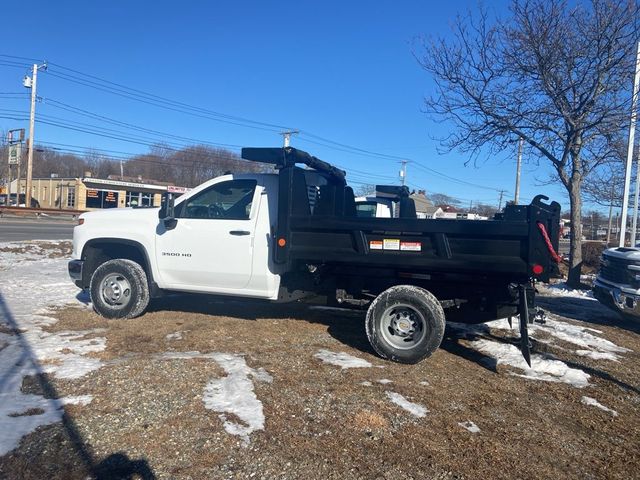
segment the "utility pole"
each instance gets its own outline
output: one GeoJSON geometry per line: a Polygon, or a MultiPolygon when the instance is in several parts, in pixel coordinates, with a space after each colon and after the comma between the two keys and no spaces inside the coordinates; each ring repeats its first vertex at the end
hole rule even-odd
{"type": "Polygon", "coordinates": [[[615,189],[614,188],[615,184],[612,182],[611,188],[610,199],[609,218],[607,234],[606,240],[606,244],[607,248],[608,248],[611,236],[612,223],[613,215],[613,205],[615,189]]]}
{"type": "Polygon", "coordinates": [[[7,141],[9,152],[8,158],[9,176],[8,200],[7,205],[11,205],[11,188],[13,167],[15,164],[16,170],[16,205],[19,205],[19,196],[20,166],[22,162],[22,155],[25,130],[23,129],[14,129],[7,132],[7,141]]]}
{"type": "Polygon", "coordinates": [[[284,142],[283,144],[284,148],[290,147],[290,142],[292,134],[293,135],[299,134],[299,130],[287,130],[289,131],[284,131],[279,133],[283,136],[283,140],[284,142]]]}
{"type": "Polygon", "coordinates": [[[524,141],[524,137],[520,137],[519,139],[517,159],[516,183],[515,187],[514,204],[518,205],[519,200],[520,186],[521,168],[522,158],[522,153],[524,141]]]}
{"type": "Polygon", "coordinates": [[[505,190],[500,190],[499,202],[498,211],[502,210],[501,209],[503,196],[505,192],[505,190]]]}
{"type": "Polygon", "coordinates": [[[630,125],[628,140],[628,147],[626,164],[622,211],[621,214],[621,224],[619,246],[624,248],[625,244],[629,190],[630,188],[630,181],[634,148],[635,129],[636,125],[638,92],[640,87],[640,43],[639,41],[636,59],[636,65],[632,101],[630,125]]]}
{"type": "Polygon", "coordinates": [[[634,205],[632,221],[632,228],[630,246],[634,247],[636,244],[637,224],[638,216],[638,208],[640,188],[640,156],[636,160],[637,166],[636,179],[636,183],[634,197],[634,205]]]}
{"type": "Polygon", "coordinates": [[[406,182],[406,166],[408,162],[407,160],[404,160],[400,161],[401,165],[401,169],[399,173],[400,178],[402,186],[404,186],[406,182]]]}
{"type": "Polygon", "coordinates": [[[47,66],[46,62],[41,65],[33,64],[32,77],[25,76],[23,84],[27,88],[31,88],[31,101],[30,120],[29,131],[27,165],[26,187],[25,198],[25,208],[31,208],[32,187],[32,178],[33,160],[34,142],[35,110],[37,95],[37,72],[41,69],[46,70],[47,66]]]}

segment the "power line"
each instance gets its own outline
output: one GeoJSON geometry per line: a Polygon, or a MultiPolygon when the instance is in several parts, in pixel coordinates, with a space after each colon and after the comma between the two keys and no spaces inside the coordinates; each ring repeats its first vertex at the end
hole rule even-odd
{"type": "MultiPolygon", "coordinates": [[[[231,119],[237,122],[246,122],[257,125],[288,129],[287,127],[265,122],[261,122],[241,117],[225,114],[180,102],[156,95],[115,82],[111,81],[54,63],[49,62],[49,65],[89,78],[93,79],[108,85],[112,85],[117,88],[109,87],[112,91],[111,93],[118,91],[130,97],[130,92],[134,92],[138,95],[156,101],[165,102],[173,106],[178,106],[194,111],[222,117],[227,119],[231,119]]],[[[379,158],[394,160],[407,160],[406,158],[395,155],[390,155],[349,145],[319,136],[301,129],[300,134],[324,142],[324,146],[328,148],[340,149],[352,153],[358,153],[379,158]]],[[[432,173],[456,182],[480,188],[496,191],[501,191],[499,189],[460,180],[433,169],[419,162],[412,160],[417,165],[432,173]]],[[[80,80],[72,76],[62,73],[69,81],[80,80]]],[[[48,74],[59,75],[53,72],[49,71],[48,74]]],[[[306,141],[313,143],[313,140],[306,139],[306,141]]],[[[80,79],[81,80],[90,83],[97,83],[80,79]]],[[[138,98],[132,98],[135,100],[141,100],[138,98]]]]}
{"type": "Polygon", "coordinates": [[[169,137],[205,144],[216,146],[231,147],[241,148],[241,145],[216,142],[212,142],[200,139],[190,137],[186,137],[174,134],[151,129],[115,119],[98,114],[49,98],[44,98],[44,103],[53,107],[79,115],[105,122],[110,124],[127,127],[128,128],[165,137],[169,137]]]}
{"type": "Polygon", "coordinates": [[[37,59],[35,58],[18,56],[6,54],[0,54],[0,57],[12,58],[21,60],[25,60],[29,62],[38,62],[42,60],[43,59],[37,59]]]}
{"type": "MultiPolygon", "coordinates": [[[[49,66],[72,73],[70,74],[59,71],[48,70],[47,74],[68,81],[136,101],[162,108],[216,121],[252,128],[276,132],[276,129],[288,128],[283,126],[222,113],[173,100],[114,82],[61,65],[49,62],[49,66]],[[86,78],[77,78],[78,75],[86,78]]],[[[303,130],[300,135],[311,138],[305,138],[301,140],[320,145],[334,150],[388,160],[408,160],[407,158],[373,151],[328,139],[303,130]]],[[[501,191],[498,189],[462,180],[443,173],[429,167],[415,160],[409,159],[417,166],[428,172],[453,182],[478,188],[496,191],[501,191]]],[[[3,60],[0,64],[8,62],[24,67],[29,66],[24,63],[3,60]]],[[[28,58],[8,55],[0,55],[2,57],[22,59],[28,58]]]]}
{"type": "Polygon", "coordinates": [[[126,91],[130,91],[145,97],[147,97],[174,105],[201,112],[226,118],[232,120],[260,125],[275,128],[289,128],[277,124],[259,121],[254,120],[238,116],[226,114],[208,109],[191,105],[186,103],[174,100],[130,87],[89,74],[88,74],[54,63],[50,63],[50,65],[96,80],[100,82],[118,87],[126,91]]]}
{"type": "MultiPolygon", "coordinates": [[[[106,80],[100,79],[101,83],[81,78],[61,72],[51,71],[51,68],[47,73],[51,76],[74,83],[139,102],[155,106],[161,108],[194,116],[234,125],[263,130],[277,132],[288,127],[226,114],[176,101],[169,99],[128,87],[113,87],[107,84],[120,85],[106,80]]],[[[91,75],[82,74],[91,78],[99,78],[91,75]]],[[[48,64],[62,68],[66,68],[56,64],[48,64]]]]}

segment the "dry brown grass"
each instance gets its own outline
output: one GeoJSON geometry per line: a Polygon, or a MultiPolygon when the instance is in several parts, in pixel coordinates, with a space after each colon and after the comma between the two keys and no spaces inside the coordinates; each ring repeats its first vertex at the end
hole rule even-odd
{"type": "MultiPolygon", "coordinates": [[[[55,382],[63,392],[81,391],[95,395],[89,406],[74,406],[67,410],[85,445],[98,463],[120,451],[130,460],[144,459],[160,478],[249,478],[336,478],[629,478],[639,471],[640,388],[638,375],[640,344],[638,333],[611,325],[596,325],[606,338],[633,351],[623,355],[620,362],[595,361],[575,355],[570,345],[549,346],[541,343],[535,345],[592,374],[592,386],[581,390],[567,385],[527,380],[512,375],[509,367],[486,368],[477,361],[483,357],[465,347],[466,342],[450,337],[432,357],[417,365],[400,365],[384,361],[372,355],[364,336],[361,314],[308,310],[302,307],[217,302],[192,297],[166,300],[138,320],[107,321],[88,311],[68,308],[59,312],[55,330],[106,328],[107,350],[97,355],[108,363],[103,369],[77,382],[55,382]],[[169,351],[187,351],[243,353],[249,367],[263,367],[273,376],[273,384],[254,382],[256,395],[264,404],[266,430],[252,433],[249,448],[225,432],[218,414],[203,407],[202,391],[209,380],[225,375],[221,368],[210,360],[159,360],[158,354],[169,351]],[[343,370],[320,362],[313,355],[320,349],[343,351],[370,361],[375,368],[343,370]],[[429,409],[426,418],[416,418],[387,400],[385,391],[397,392],[429,409]],[[580,403],[582,395],[589,395],[618,412],[618,417],[580,403]],[[470,419],[482,430],[475,435],[457,425],[470,419]],[[181,331],[182,339],[168,340],[167,335],[181,331]],[[389,384],[377,383],[382,379],[392,380],[389,384]]],[[[15,472],[35,478],[30,472],[46,472],[53,479],[57,475],[48,462],[54,461],[43,438],[60,439],[59,426],[51,426],[26,438],[19,450],[0,460],[0,475],[15,472]],[[25,455],[33,460],[29,470],[24,463],[25,455]]],[[[81,462],[69,460],[70,478],[87,472],[81,462]]]]}
{"type": "Polygon", "coordinates": [[[30,242],[22,242],[18,245],[13,245],[0,247],[0,253],[27,254],[36,252],[40,255],[44,254],[47,258],[58,258],[69,257],[72,252],[72,243],[69,241],[65,241],[57,243],[42,241],[32,241],[30,242]]]}

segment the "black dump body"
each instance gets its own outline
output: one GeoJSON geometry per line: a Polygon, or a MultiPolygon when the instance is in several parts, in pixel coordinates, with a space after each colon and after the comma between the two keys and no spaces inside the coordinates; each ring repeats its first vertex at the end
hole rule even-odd
{"type": "MultiPolygon", "coordinates": [[[[509,205],[492,220],[417,219],[409,204],[399,210],[409,212],[406,218],[358,218],[356,214],[353,190],[346,184],[344,172],[304,152],[289,148],[246,148],[242,150],[242,158],[274,164],[280,171],[278,219],[274,240],[274,258],[277,263],[293,266],[297,264],[331,265],[360,270],[372,269],[386,272],[390,269],[407,278],[428,278],[440,275],[461,280],[498,280],[502,283],[524,284],[531,279],[546,281],[558,271],[540,227],[544,227],[554,251],[558,250],[560,206],[557,202],[544,203],[547,197],[537,196],[530,205],[509,205]],[[295,167],[296,163],[306,164],[314,170],[295,167]]],[[[413,203],[406,195],[399,200],[413,203]]]]}

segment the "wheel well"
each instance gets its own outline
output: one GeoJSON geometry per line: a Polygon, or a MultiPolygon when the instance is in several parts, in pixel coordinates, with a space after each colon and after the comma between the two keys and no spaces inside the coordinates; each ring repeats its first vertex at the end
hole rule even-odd
{"type": "Polygon", "coordinates": [[[95,271],[99,266],[107,261],[114,259],[126,259],[131,260],[141,265],[145,271],[150,285],[153,281],[148,258],[143,246],[136,242],[129,242],[114,240],[99,240],[89,243],[84,247],[82,255],[83,262],[83,287],[87,288],[90,283],[91,277],[95,271]]]}

